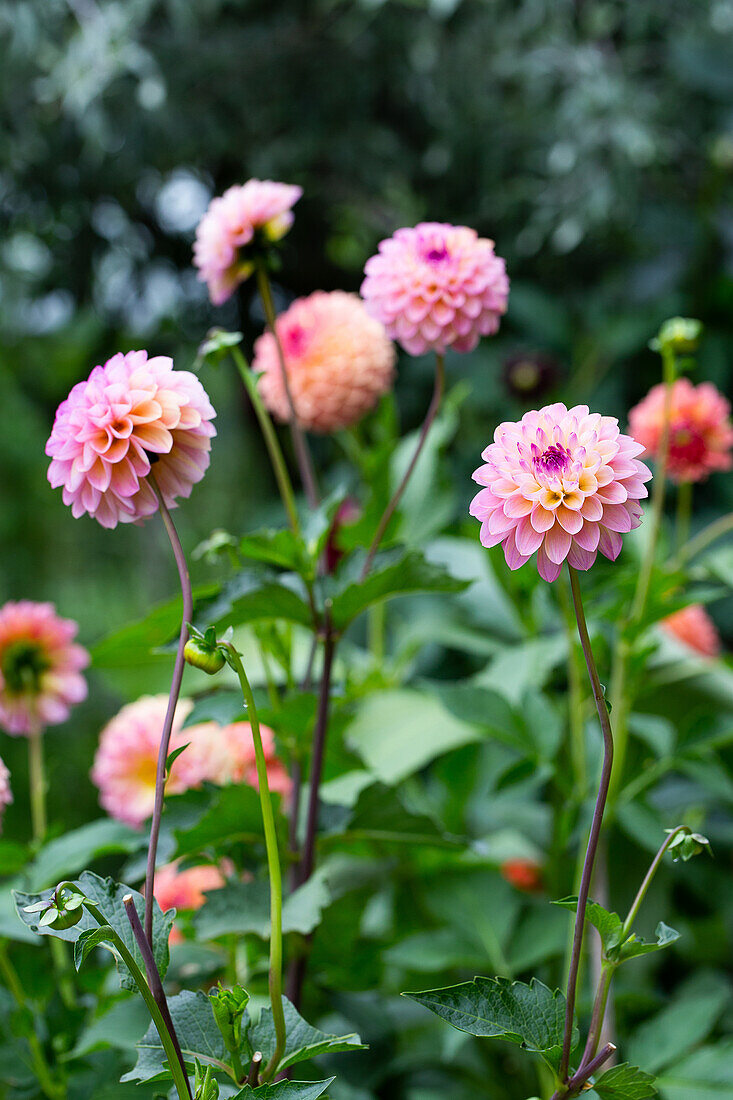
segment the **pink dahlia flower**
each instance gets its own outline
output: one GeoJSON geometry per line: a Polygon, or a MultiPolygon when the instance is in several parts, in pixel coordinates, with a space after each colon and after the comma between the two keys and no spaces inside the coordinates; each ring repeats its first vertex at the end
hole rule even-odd
{"type": "Polygon", "coordinates": [[[719,634],[710,616],[700,604],[692,604],[663,619],[660,624],[663,630],[691,649],[706,657],[715,657],[720,653],[721,645],[719,634]]]}
{"type": "MultiPolygon", "coordinates": [[[[730,404],[712,383],[704,382],[696,386],[685,376],[673,382],[671,396],[667,473],[674,482],[695,482],[705,480],[711,472],[730,469],[732,464],[733,428],[730,419],[730,404]]],[[[629,414],[630,431],[651,457],[657,459],[661,440],[665,412],[666,386],[662,383],[652,388],[647,395],[629,414]]]]}
{"type": "Polygon", "coordinates": [[[594,562],[598,550],[613,561],[619,554],[622,542],[621,535],[639,526],[642,517],[639,501],[648,495],[645,485],[652,473],[636,457],[644,447],[619,431],[617,419],[590,412],[587,406],[576,406],[568,410],[564,404],[558,403],[525,414],[520,422],[498,425],[493,442],[481,455],[486,462],[473,473],[474,480],[484,486],[471,502],[470,513],[481,522],[481,543],[488,548],[501,542],[509,568],[515,569],[527,562],[536,550],[539,573],[548,582],[556,579],[565,560],[576,569],[587,570],[594,562]]]}
{"type": "Polygon", "coordinates": [[[26,600],[6,603],[0,610],[0,727],[12,735],[27,735],[41,728],[63,722],[68,718],[71,707],[86,698],[87,686],[81,671],[90,663],[87,650],[74,642],[78,627],[74,621],[59,618],[52,603],[36,603],[26,600]]]}
{"type": "MultiPolygon", "coordinates": [[[[227,782],[244,783],[257,788],[258,784],[254,747],[250,724],[245,722],[230,724],[222,730],[230,754],[231,768],[227,782]]],[[[260,731],[267,768],[268,784],[271,791],[280,794],[287,799],[290,795],[292,783],[289,774],[277,755],[273,731],[268,726],[261,726],[260,731]]]]}
{"type": "MultiPolygon", "coordinates": [[[[173,908],[179,911],[192,911],[200,909],[205,903],[207,893],[219,889],[225,885],[225,876],[217,866],[211,864],[179,869],[179,864],[175,862],[156,869],[153,890],[154,896],[163,912],[173,908]]],[[[182,933],[174,925],[171,931],[170,943],[180,943],[183,939],[182,933]]]]}
{"type": "MultiPolygon", "coordinates": [[[[220,786],[245,783],[256,788],[258,784],[253,738],[250,724],[244,721],[221,727],[213,721],[185,728],[183,737],[191,742],[180,758],[182,778],[187,788],[197,787],[203,782],[210,782],[220,786]]],[[[277,756],[273,731],[268,726],[261,726],[260,730],[267,767],[270,790],[287,796],[290,792],[291,781],[286,769],[277,756]]]]}
{"type": "Polygon", "coordinates": [[[13,797],[10,782],[10,772],[4,763],[0,758],[0,834],[2,831],[2,819],[6,807],[13,802],[13,797]]]}
{"type": "MultiPolygon", "coordinates": [[[[331,432],[351,426],[373,408],[381,395],[391,387],[394,375],[395,350],[381,323],[370,316],[357,296],[339,291],[319,292],[295,301],[277,320],[276,329],[285,360],[289,385],[298,421],[304,428],[319,432],[331,432]]],[[[253,370],[261,373],[259,387],[266,407],[283,422],[289,420],[289,407],[275,340],[271,332],[266,332],[256,341],[253,370]]]]}
{"type": "Polygon", "coordinates": [[[389,335],[400,343],[410,354],[419,355],[431,350],[441,353],[450,348],[460,352],[472,351],[482,336],[494,334],[498,329],[501,316],[506,312],[509,287],[504,260],[495,254],[493,241],[478,237],[473,229],[440,223],[421,223],[415,227],[399,229],[392,237],[380,243],[378,254],[367,260],[361,292],[369,312],[384,324],[389,335]]]}
{"type": "Polygon", "coordinates": [[[207,283],[211,300],[214,305],[220,305],[228,299],[239,284],[248,278],[253,270],[253,263],[247,246],[277,241],[287,233],[294,220],[292,208],[302,195],[302,189],[298,186],[276,182],[251,179],[247,183],[230,187],[222,196],[214,198],[197,228],[194,249],[194,264],[199,269],[198,279],[207,283]]]}
{"type": "MultiPolygon", "coordinates": [[[[101,805],[111,816],[134,827],[139,827],[152,814],[155,798],[155,782],[158,754],[168,700],[166,695],[143,697],[123,707],[107,724],[102,731],[91,774],[92,780],[99,789],[101,805]]],[[[182,731],[181,727],[193,705],[190,700],[183,699],[178,702],[175,714],[169,752],[186,744],[191,738],[191,730],[182,731]]],[[[173,763],[166,785],[167,793],[181,793],[191,786],[191,774],[183,766],[183,752],[173,763]]]]}
{"type": "Polygon", "coordinates": [[[98,520],[103,527],[114,528],[118,522],[136,522],[157,511],[158,501],[147,478],[155,461],[155,478],[168,507],[175,507],[177,496],[188,497],[194,484],[201,480],[208,466],[211,438],[217,433],[211,421],[216,415],[199,380],[191,372],[175,370],[171,359],[160,355],[149,359],[146,350],[114,355],[104,366],[96,366],[87,380],[76,385],[59,407],[45,453],[52,458],[47,476],[53,488],[63,486],[63,499],[78,519],[85,511],[98,520]]]}

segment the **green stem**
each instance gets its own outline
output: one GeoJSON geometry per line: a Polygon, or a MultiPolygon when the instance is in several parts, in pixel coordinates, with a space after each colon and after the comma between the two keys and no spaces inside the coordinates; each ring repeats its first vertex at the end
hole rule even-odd
{"type": "Polygon", "coordinates": [[[733,530],[733,511],[708,525],[682,547],[678,555],[680,564],[684,564],[693,558],[714,541],[733,530]]]}
{"type": "Polygon", "coordinates": [[[270,416],[265,407],[257,385],[257,380],[239,348],[234,346],[231,350],[233,359],[243,382],[254,410],[263,436],[282,501],[286,511],[291,529],[297,537],[300,533],[300,526],[295,501],[294,492],[282,451],[270,416]]]}
{"type": "Polygon", "coordinates": [[[190,1100],[191,1093],[186,1075],[179,1061],[172,1038],[150,988],[135,959],[117,932],[109,924],[103,913],[91,902],[85,899],[84,906],[101,927],[109,928],[109,939],[129,970],[152,1018],[164,1049],[172,1077],[180,1100],[190,1100]]]}
{"type": "Polygon", "coordinates": [[[693,487],[691,481],[682,481],[677,488],[677,502],[675,544],[678,553],[688,540],[691,520],[693,487]]]}
{"type": "Polygon", "coordinates": [[[30,800],[33,835],[34,840],[39,843],[43,841],[47,830],[46,801],[46,783],[43,747],[43,730],[39,727],[34,727],[28,735],[30,800]]]}
{"type": "Polygon", "coordinates": [[[289,410],[289,424],[296,456],[306,497],[311,508],[317,508],[319,504],[319,496],[314,468],[305,434],[298,420],[288,376],[285,358],[276,327],[276,315],[270,282],[266,268],[262,262],[258,262],[256,266],[257,283],[265,314],[266,320],[275,344],[282,376],[283,384],[289,410]]]}
{"type": "Polygon", "coordinates": [[[259,793],[265,838],[270,884],[270,907],[271,923],[269,985],[270,999],[276,1038],[275,1049],[261,1077],[266,1083],[274,1075],[285,1051],[286,1032],[282,996],[282,880],[275,821],[268,781],[267,768],[256,707],[252,691],[239,655],[234,646],[229,643],[226,647],[231,664],[238,677],[252,733],[255,751],[259,793]]]}
{"type": "Polygon", "coordinates": [[[623,928],[623,937],[627,938],[630,933],[638,912],[664,856],[673,840],[682,832],[687,833],[691,830],[685,826],[677,826],[671,831],[658,851],[651,864],[628,913],[623,928]]]}
{"type": "Polygon", "coordinates": [[[580,800],[584,799],[587,783],[587,772],[584,718],[584,700],[583,679],[580,654],[576,645],[576,630],[574,614],[564,579],[558,589],[558,594],[563,614],[568,648],[567,669],[569,693],[569,722],[571,737],[571,750],[574,778],[574,786],[580,800]]]}
{"type": "MultiPolygon", "coordinates": [[[[31,1052],[32,1065],[42,1091],[49,1100],[63,1100],[67,1095],[67,1088],[60,1082],[55,1081],[41,1044],[34,1031],[25,1036],[31,1052]]],[[[8,988],[20,1009],[29,1012],[30,1008],[21,983],[7,953],[7,946],[5,941],[0,941],[0,970],[8,988]]]]}

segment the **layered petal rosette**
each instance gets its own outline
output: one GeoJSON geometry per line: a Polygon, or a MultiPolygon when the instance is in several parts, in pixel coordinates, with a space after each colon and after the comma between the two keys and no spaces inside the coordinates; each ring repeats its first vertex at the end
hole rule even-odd
{"type": "Polygon", "coordinates": [[[716,657],[721,652],[721,640],[715,624],[701,604],[692,604],[661,620],[659,625],[665,632],[702,656],[709,657],[716,657]]]}
{"type": "Polygon", "coordinates": [[[472,228],[441,223],[421,223],[414,227],[400,229],[390,238],[380,243],[378,253],[367,261],[361,293],[370,314],[382,322],[390,336],[401,344],[410,354],[419,355],[431,350],[442,353],[449,348],[461,352],[471,351],[482,336],[494,334],[507,307],[509,284],[504,260],[496,255],[493,241],[479,237],[472,228]]]}
{"type": "Polygon", "coordinates": [[[525,414],[520,422],[499,424],[492,443],[482,454],[485,463],[472,476],[483,487],[471,502],[470,513],[481,522],[480,542],[488,548],[501,542],[509,568],[516,569],[527,562],[536,551],[539,573],[547,582],[557,579],[564,561],[578,570],[588,570],[594,562],[599,551],[612,561],[619,555],[623,535],[641,524],[641,500],[648,496],[645,484],[652,474],[637,457],[645,449],[631,437],[620,433],[617,419],[592,412],[584,405],[569,409],[561,402],[525,414]]]}
{"type": "MultiPolygon", "coordinates": [[[[685,376],[672,383],[669,412],[669,446],[667,464],[667,474],[674,482],[697,482],[705,480],[712,472],[730,469],[733,464],[733,426],[730,419],[731,405],[712,383],[704,382],[696,386],[685,376]]],[[[651,389],[647,395],[629,414],[629,427],[634,437],[641,443],[652,458],[658,460],[663,431],[666,406],[666,385],[662,383],[651,389]]]]}
{"type": "Polygon", "coordinates": [[[52,459],[47,476],[53,487],[62,487],[64,504],[70,505],[75,518],[87,512],[103,526],[111,529],[119,522],[136,522],[157,511],[158,502],[148,477],[155,462],[155,479],[169,509],[176,505],[176,497],[188,497],[208,467],[215,412],[198,378],[192,373],[174,369],[172,359],[162,356],[150,357],[142,350],[116,355],[93,371],[87,380],[74,386],[68,398],[59,407],[45,453],[52,459]]]}
{"type": "MultiPolygon", "coordinates": [[[[381,322],[371,317],[358,297],[341,291],[319,292],[295,301],[276,321],[276,330],[285,361],[289,387],[298,421],[304,428],[323,433],[345,429],[360,420],[392,385],[394,376],[395,350],[381,322]]],[[[261,375],[258,383],[265,405],[281,421],[289,420],[290,411],[275,339],[271,332],[265,332],[256,342],[252,368],[261,375]]]]}
{"type": "Polygon", "coordinates": [[[74,641],[78,628],[76,622],[59,618],[52,603],[40,603],[25,600],[8,602],[0,610],[0,728],[13,735],[27,735],[44,727],[65,722],[72,706],[82,701],[87,695],[87,685],[81,671],[89,664],[89,653],[74,641]]]}
{"type": "Polygon", "coordinates": [[[213,199],[197,228],[194,249],[194,263],[198,270],[198,278],[207,284],[211,301],[215,305],[220,305],[230,297],[238,285],[250,276],[254,266],[250,252],[252,247],[277,241],[287,233],[294,220],[292,208],[303,193],[299,186],[267,180],[252,179],[243,185],[232,186],[220,196],[213,199]]]}

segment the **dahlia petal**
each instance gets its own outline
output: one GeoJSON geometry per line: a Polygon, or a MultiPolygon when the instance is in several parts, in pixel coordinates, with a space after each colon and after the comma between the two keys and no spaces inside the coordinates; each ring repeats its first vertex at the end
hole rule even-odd
{"type": "Polygon", "coordinates": [[[620,552],[622,545],[621,535],[617,532],[608,529],[604,527],[600,528],[599,549],[609,560],[616,560],[620,552]]]}
{"type": "Polygon", "coordinates": [[[546,553],[549,559],[556,564],[561,564],[565,559],[571,544],[571,537],[569,533],[562,528],[559,524],[555,524],[551,529],[544,534],[544,540],[543,544],[546,553]]]}

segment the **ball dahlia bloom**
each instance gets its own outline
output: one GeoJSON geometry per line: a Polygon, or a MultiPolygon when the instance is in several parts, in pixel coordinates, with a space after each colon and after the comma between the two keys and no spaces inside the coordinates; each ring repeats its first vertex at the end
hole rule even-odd
{"type": "Polygon", "coordinates": [[[4,763],[0,758],[0,834],[2,831],[2,819],[5,810],[8,805],[12,804],[13,798],[10,782],[10,772],[4,763]]]}
{"type": "Polygon", "coordinates": [[[78,627],[75,621],[60,619],[51,603],[38,603],[24,600],[16,602],[10,601],[0,608],[0,727],[12,735],[27,735],[43,727],[63,722],[68,718],[71,707],[86,698],[87,686],[81,672],[89,663],[89,655],[83,647],[74,642],[78,627]]]}
{"type": "Polygon", "coordinates": [[[146,350],[116,354],[102,366],[96,366],[86,381],[76,384],[58,410],[45,453],[52,459],[47,476],[53,488],[62,487],[64,504],[70,505],[75,518],[89,512],[103,527],[112,528],[119,522],[136,522],[158,510],[158,501],[148,478],[154,461],[155,478],[168,507],[175,507],[177,496],[187,497],[208,468],[211,438],[217,433],[211,421],[217,415],[196,375],[174,369],[172,360],[164,356],[149,358],[146,350]]]}
{"type": "Polygon", "coordinates": [[[716,657],[721,651],[721,640],[714,623],[701,604],[691,604],[660,621],[661,629],[704,657],[716,657]]]}
{"type": "MultiPolygon", "coordinates": [[[[207,893],[219,889],[225,885],[225,876],[217,866],[211,864],[179,869],[179,863],[175,862],[158,868],[155,873],[153,894],[163,912],[173,908],[179,911],[194,911],[200,909],[205,903],[207,893]]],[[[179,943],[184,939],[175,924],[171,930],[170,943],[179,943]]]]}
{"type": "MultiPolygon", "coordinates": [[[[394,376],[395,350],[381,322],[371,317],[358,297],[341,291],[327,292],[318,291],[305,298],[297,300],[276,320],[276,330],[285,361],[289,386],[297,418],[303,428],[324,433],[349,427],[363,417],[392,385],[394,376]]],[[[265,405],[280,421],[288,421],[290,411],[275,339],[271,332],[266,332],[255,342],[253,370],[261,373],[258,383],[265,405]]]]}
{"type": "Polygon", "coordinates": [[[400,343],[410,354],[419,355],[431,350],[442,353],[451,348],[460,352],[472,351],[482,336],[494,334],[507,307],[509,284],[504,260],[496,255],[493,241],[479,237],[473,229],[441,223],[422,223],[412,228],[401,228],[390,238],[380,243],[378,253],[367,261],[361,291],[369,313],[384,324],[389,335],[400,343]]]}
{"type": "Polygon", "coordinates": [[[265,180],[252,179],[243,185],[232,186],[221,196],[213,199],[197,228],[194,249],[194,263],[198,270],[198,278],[207,284],[211,301],[215,305],[220,305],[228,299],[239,284],[250,276],[254,266],[249,246],[262,245],[280,240],[288,231],[294,220],[292,208],[302,195],[302,189],[298,186],[265,180]]]}
{"type": "MultiPolygon", "coordinates": [[[[730,404],[712,383],[704,382],[696,386],[685,376],[672,383],[670,403],[669,444],[667,474],[674,482],[696,482],[704,480],[714,471],[730,469],[733,464],[733,426],[730,419],[730,404]]],[[[634,437],[641,443],[652,458],[657,459],[663,431],[667,387],[663,383],[653,387],[647,395],[629,414],[629,428],[634,437]]]]}
{"type": "MultiPolygon", "coordinates": [[[[90,776],[100,792],[100,804],[111,817],[138,828],[153,812],[155,797],[155,783],[158,754],[168,700],[168,695],[145,696],[123,707],[103,728],[90,776]]],[[[181,699],[176,706],[169,753],[190,741],[190,731],[180,729],[193,706],[191,700],[181,699]]],[[[181,793],[191,786],[191,772],[182,763],[184,752],[172,764],[165,791],[172,794],[181,793]]]]}
{"type": "Polygon", "coordinates": [[[642,445],[619,431],[617,419],[593,413],[584,405],[568,409],[561,402],[525,414],[520,422],[499,424],[492,442],[481,455],[485,462],[472,476],[483,487],[472,501],[469,512],[481,522],[480,542],[488,548],[502,542],[507,563],[512,570],[524,564],[536,551],[539,573],[547,582],[557,579],[564,561],[578,570],[589,570],[599,551],[614,561],[621,549],[622,535],[639,526],[642,517],[639,501],[649,495],[644,483],[652,477],[649,469],[635,457],[643,451],[642,445]]]}

